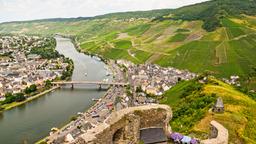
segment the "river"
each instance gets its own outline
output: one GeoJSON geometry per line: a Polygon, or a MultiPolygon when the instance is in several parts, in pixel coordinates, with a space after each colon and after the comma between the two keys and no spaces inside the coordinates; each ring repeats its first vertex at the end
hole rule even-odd
{"type": "MultiPolygon", "coordinates": [[[[99,91],[96,86],[87,86],[76,85],[73,91],[70,87],[63,88],[56,90],[37,99],[20,106],[4,112],[0,116],[0,144],[10,144],[33,143],[44,137],[48,135],[51,128],[54,127],[60,127],[64,125],[69,121],[71,117],[77,114],[77,112],[83,112],[87,110],[87,109],[95,103],[91,100],[94,98],[98,98],[104,95],[105,91],[99,91]]],[[[102,62],[97,60],[77,51],[72,43],[69,39],[58,37],[56,37],[57,44],[56,49],[59,53],[63,54],[67,57],[71,58],[74,62],[74,71],[72,76],[72,80],[102,80],[106,78],[106,65],[102,62]],[[84,74],[87,73],[87,76],[84,74]]]]}

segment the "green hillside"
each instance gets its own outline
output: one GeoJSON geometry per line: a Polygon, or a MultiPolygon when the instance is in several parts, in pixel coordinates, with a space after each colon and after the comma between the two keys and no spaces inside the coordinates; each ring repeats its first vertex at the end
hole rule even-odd
{"type": "Polygon", "coordinates": [[[206,71],[210,71],[217,77],[228,77],[232,75],[238,75],[242,77],[243,83],[251,89],[256,89],[256,81],[255,75],[251,73],[256,66],[255,60],[256,44],[256,17],[255,0],[213,0],[202,3],[171,10],[159,10],[136,12],[116,13],[93,17],[94,18],[62,19],[56,19],[6,23],[0,24],[0,33],[24,33],[29,34],[52,35],[57,33],[75,36],[78,44],[79,42],[81,51],[101,55],[106,58],[115,59],[126,59],[136,63],[156,63],[162,66],[171,66],[199,73],[206,71]]]}
{"type": "Polygon", "coordinates": [[[256,102],[248,96],[240,92],[231,86],[213,78],[210,78],[207,83],[203,84],[200,83],[196,80],[189,81],[185,81],[180,83],[170,90],[165,93],[163,99],[161,100],[163,104],[167,104],[171,106],[173,110],[173,118],[170,123],[171,126],[174,131],[193,136],[203,139],[207,139],[210,127],[210,120],[216,120],[229,130],[229,143],[239,144],[242,143],[249,143],[253,144],[256,140],[256,131],[255,127],[256,123],[255,119],[256,115],[255,106],[256,106],[256,102]],[[212,106],[218,97],[222,97],[225,108],[225,112],[220,114],[209,112],[209,110],[212,106]]]}
{"type": "Polygon", "coordinates": [[[178,9],[174,11],[174,19],[191,20],[200,20],[204,21],[203,28],[207,30],[208,31],[213,31],[217,29],[215,28],[222,26],[221,22],[221,18],[225,17],[226,16],[238,16],[241,14],[251,15],[255,15],[256,13],[256,1],[254,0],[212,0],[212,1],[185,7],[181,8],[178,9]]]}

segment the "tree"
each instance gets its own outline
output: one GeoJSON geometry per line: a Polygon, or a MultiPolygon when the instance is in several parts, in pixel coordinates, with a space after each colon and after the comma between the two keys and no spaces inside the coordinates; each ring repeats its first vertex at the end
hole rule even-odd
{"type": "Polygon", "coordinates": [[[9,92],[8,91],[5,95],[6,98],[14,96],[13,95],[13,94],[9,92]]]}
{"type": "Polygon", "coordinates": [[[24,91],[26,95],[27,94],[28,94],[32,93],[30,92],[30,88],[28,87],[26,87],[24,91]]]}
{"type": "Polygon", "coordinates": [[[15,101],[18,102],[24,101],[26,99],[23,93],[18,93],[16,94],[15,95],[15,101]]]}
{"type": "Polygon", "coordinates": [[[142,86],[138,86],[137,88],[136,86],[136,93],[143,92],[143,91],[141,87],[142,86]]]}
{"type": "Polygon", "coordinates": [[[34,84],[33,83],[30,87],[31,92],[35,92],[37,90],[37,86],[34,84]]]}
{"type": "Polygon", "coordinates": [[[30,85],[32,86],[26,88],[24,91],[26,94],[29,94],[36,91],[37,90],[37,86],[34,84],[30,85]]]}
{"type": "Polygon", "coordinates": [[[46,80],[45,82],[45,86],[46,88],[50,88],[51,86],[52,85],[50,80],[46,80]]]}
{"type": "Polygon", "coordinates": [[[6,93],[5,95],[6,99],[1,103],[3,104],[7,104],[11,103],[15,101],[15,96],[11,93],[6,93]]]}

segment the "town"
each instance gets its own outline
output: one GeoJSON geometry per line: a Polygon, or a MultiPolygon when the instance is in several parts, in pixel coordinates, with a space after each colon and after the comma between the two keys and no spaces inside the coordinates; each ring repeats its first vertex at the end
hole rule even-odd
{"type": "MultiPolygon", "coordinates": [[[[51,58],[51,56],[47,57],[36,53],[35,49],[54,47],[55,45],[51,46],[53,41],[49,38],[44,38],[36,36],[27,36],[1,36],[0,39],[0,101],[5,101],[6,97],[4,96],[8,93],[14,94],[23,92],[27,88],[32,85],[36,85],[38,88],[43,87],[44,82],[48,80],[52,80],[56,78],[61,77],[63,72],[64,72],[69,64],[65,61],[64,57],[58,56],[56,59],[55,57],[51,58]]],[[[46,49],[44,53],[48,53],[46,49]]]]}
{"type": "Polygon", "coordinates": [[[138,105],[150,103],[155,103],[156,101],[150,97],[145,97],[148,96],[160,96],[165,93],[164,92],[168,90],[174,86],[180,81],[185,80],[190,80],[196,77],[197,75],[186,70],[181,70],[170,67],[165,68],[159,66],[155,64],[144,64],[136,65],[128,61],[122,60],[118,60],[117,63],[127,71],[128,79],[129,83],[130,83],[134,100],[134,106],[138,105]]]}
{"type": "Polygon", "coordinates": [[[153,104],[158,103],[152,96],[159,96],[182,80],[190,80],[196,77],[197,75],[188,71],[184,70],[180,70],[173,68],[165,68],[158,66],[154,64],[146,64],[136,65],[130,62],[123,60],[116,60],[118,61],[108,60],[109,69],[113,71],[112,72],[114,77],[113,81],[120,82],[129,82],[130,86],[126,87],[114,86],[109,88],[106,94],[100,99],[98,99],[98,102],[85,113],[78,112],[76,117],[69,124],[64,127],[60,129],[56,128],[51,128],[50,136],[44,139],[47,143],[53,144],[64,143],[68,143],[72,142],[80,136],[90,131],[90,129],[94,128],[105,122],[107,120],[111,113],[130,107],[153,104]]]}

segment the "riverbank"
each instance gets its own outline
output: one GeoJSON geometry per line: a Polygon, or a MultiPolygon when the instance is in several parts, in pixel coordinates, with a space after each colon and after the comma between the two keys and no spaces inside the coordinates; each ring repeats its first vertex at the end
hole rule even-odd
{"type": "MultiPolygon", "coordinates": [[[[91,105],[89,109],[88,109],[83,112],[84,114],[89,113],[95,110],[96,107],[101,104],[103,99],[106,99],[108,95],[112,90],[113,87],[110,87],[102,97],[99,99],[102,99],[98,101],[91,105]]],[[[69,127],[71,127],[72,123],[73,122],[76,120],[71,120],[61,126],[59,128],[60,133],[62,131],[64,131],[69,127]]],[[[47,142],[45,142],[49,139],[50,139],[52,138],[49,138],[53,136],[48,136],[46,137],[41,139],[36,142],[35,144],[47,144],[47,142]]],[[[72,117],[77,117],[77,115],[76,115],[72,117]]],[[[50,130],[49,131],[50,133],[50,130]]]]}
{"type": "Polygon", "coordinates": [[[2,108],[3,108],[5,109],[1,112],[12,109],[13,108],[24,104],[40,97],[59,88],[59,86],[55,86],[50,89],[46,90],[41,93],[38,94],[34,96],[32,96],[24,101],[20,102],[15,102],[8,104],[2,106],[2,108]]]}

